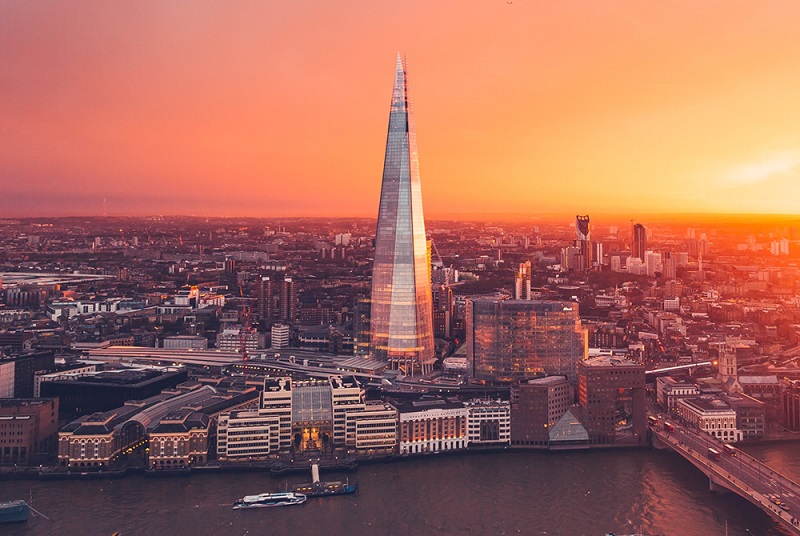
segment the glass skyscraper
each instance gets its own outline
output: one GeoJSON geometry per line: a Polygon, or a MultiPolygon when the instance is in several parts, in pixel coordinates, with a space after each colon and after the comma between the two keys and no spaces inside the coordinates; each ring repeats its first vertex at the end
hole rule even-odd
{"type": "Polygon", "coordinates": [[[434,348],[430,273],[423,213],[414,118],[411,106],[405,61],[398,55],[391,105],[376,236],[371,292],[370,347],[373,356],[389,362],[393,367],[411,375],[416,371],[427,372],[431,370],[434,359],[434,348]]]}
{"type": "Polygon", "coordinates": [[[467,301],[467,350],[468,364],[475,379],[499,382],[512,382],[533,378],[543,373],[549,375],[564,375],[573,382],[576,378],[576,365],[588,356],[588,336],[581,324],[576,302],[541,300],[509,300],[484,298],[467,301]]]}

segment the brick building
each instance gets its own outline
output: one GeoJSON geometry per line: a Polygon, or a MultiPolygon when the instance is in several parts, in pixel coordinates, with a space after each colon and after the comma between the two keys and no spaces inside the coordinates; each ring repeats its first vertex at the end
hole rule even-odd
{"type": "Polygon", "coordinates": [[[645,366],[623,358],[609,357],[598,357],[578,363],[578,394],[581,421],[589,435],[590,444],[595,445],[626,444],[642,445],[646,443],[646,417],[647,413],[645,397],[645,366]]]}
{"type": "Polygon", "coordinates": [[[0,465],[26,465],[46,462],[49,456],[55,453],[56,437],[58,430],[58,399],[16,399],[0,399],[0,465]]]}

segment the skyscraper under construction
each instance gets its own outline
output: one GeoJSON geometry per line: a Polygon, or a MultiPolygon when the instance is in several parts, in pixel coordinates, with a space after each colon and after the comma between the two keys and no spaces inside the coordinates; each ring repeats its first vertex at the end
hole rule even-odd
{"type": "Polygon", "coordinates": [[[391,105],[376,236],[371,292],[370,349],[374,357],[388,361],[392,367],[409,374],[430,372],[434,361],[434,348],[430,272],[421,192],[414,117],[411,106],[405,61],[398,55],[391,105]]]}

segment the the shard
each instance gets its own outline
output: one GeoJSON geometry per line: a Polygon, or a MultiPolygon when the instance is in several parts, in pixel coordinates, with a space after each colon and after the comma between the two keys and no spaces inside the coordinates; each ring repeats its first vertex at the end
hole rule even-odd
{"type": "Polygon", "coordinates": [[[411,106],[405,61],[398,55],[391,105],[376,236],[372,281],[370,348],[373,356],[389,362],[393,368],[409,375],[419,372],[426,373],[431,370],[434,359],[430,265],[423,213],[414,117],[411,106]]]}

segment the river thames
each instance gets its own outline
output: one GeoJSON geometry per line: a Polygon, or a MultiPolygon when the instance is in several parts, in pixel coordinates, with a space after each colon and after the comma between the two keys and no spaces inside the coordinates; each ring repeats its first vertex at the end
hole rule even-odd
{"type": "MultiPolygon", "coordinates": [[[[110,535],[117,531],[123,536],[154,534],[243,535],[273,534],[386,535],[498,535],[601,536],[610,531],[620,534],[703,536],[727,534],[757,536],[786,534],[766,514],[732,493],[709,492],[708,479],[675,453],[643,449],[562,453],[510,452],[431,456],[386,464],[364,465],[352,473],[322,473],[323,481],[349,478],[359,484],[358,495],[311,499],[301,506],[233,511],[229,505],[242,495],[281,490],[290,483],[309,480],[311,474],[276,477],[263,473],[205,474],[182,478],[146,478],[137,474],[116,480],[78,481],[0,481],[0,500],[33,497],[33,506],[50,519],[32,517],[26,524],[2,526],[0,533],[14,535],[110,535]]],[[[796,481],[800,480],[800,444],[796,443],[750,446],[746,450],[796,481]]]]}

